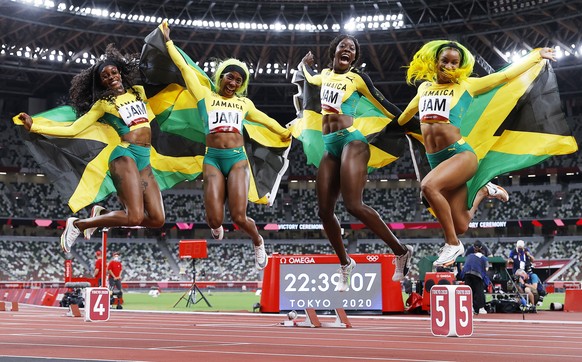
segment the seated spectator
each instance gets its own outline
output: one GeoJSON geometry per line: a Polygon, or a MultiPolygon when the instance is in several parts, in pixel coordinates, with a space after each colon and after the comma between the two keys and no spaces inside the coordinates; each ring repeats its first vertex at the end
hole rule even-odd
{"type": "Polygon", "coordinates": [[[527,294],[528,300],[527,308],[531,310],[535,311],[535,307],[539,299],[538,286],[541,282],[537,274],[533,273],[527,273],[524,269],[519,269],[514,273],[517,279],[516,283],[518,289],[520,293],[527,294]]]}
{"type": "Polygon", "coordinates": [[[475,253],[466,256],[464,264],[459,277],[471,288],[473,296],[473,308],[475,314],[487,314],[485,307],[486,302],[485,299],[485,288],[491,283],[487,275],[488,258],[482,254],[481,246],[475,244],[474,243],[474,249],[475,253]]]}

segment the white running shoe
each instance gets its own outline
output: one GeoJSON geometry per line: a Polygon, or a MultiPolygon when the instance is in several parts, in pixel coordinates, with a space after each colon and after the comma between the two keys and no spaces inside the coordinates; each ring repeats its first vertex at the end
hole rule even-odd
{"type": "Polygon", "coordinates": [[[405,245],[407,250],[405,254],[398,256],[396,256],[395,261],[396,266],[395,267],[395,271],[391,279],[396,282],[402,281],[407,274],[409,270],[409,266],[412,255],[414,251],[413,247],[409,245],[405,245]]]}
{"type": "Polygon", "coordinates": [[[495,198],[503,202],[507,202],[509,199],[509,195],[507,191],[503,188],[502,187],[497,185],[490,182],[488,182],[485,186],[489,195],[487,196],[490,198],[495,198]]]}
{"type": "Polygon", "coordinates": [[[268,262],[268,256],[265,249],[265,245],[264,240],[261,235],[261,241],[262,241],[261,245],[258,246],[254,246],[255,256],[255,266],[258,270],[262,270],[267,266],[268,262]]]}
{"type": "Polygon", "coordinates": [[[480,308],[478,312],[478,314],[487,314],[487,312],[485,308],[480,308]]]}
{"type": "MultiPolygon", "coordinates": [[[[105,210],[105,208],[98,205],[94,205],[92,208],[90,215],[90,218],[92,218],[100,215],[103,210],[105,210]]],[[[84,239],[89,240],[94,232],[96,231],[97,227],[90,227],[92,228],[88,228],[83,231],[84,237],[84,239]]]]}
{"type": "Polygon", "coordinates": [[[79,218],[71,217],[67,219],[65,230],[61,236],[61,247],[64,252],[69,253],[72,247],[75,243],[77,239],[81,232],[73,223],[79,218]]]}
{"type": "Polygon", "coordinates": [[[463,244],[459,239],[459,245],[453,245],[445,244],[439,252],[439,255],[437,259],[433,264],[435,266],[448,266],[454,263],[457,257],[463,255],[465,250],[463,244]]]}
{"type": "Polygon", "coordinates": [[[215,229],[211,229],[211,233],[213,238],[218,240],[222,240],[224,236],[224,229],[222,225],[219,228],[215,229]]]}
{"type": "Polygon", "coordinates": [[[346,291],[349,288],[350,284],[350,276],[353,269],[355,268],[356,264],[355,259],[354,261],[351,257],[350,259],[350,263],[346,265],[341,265],[338,271],[340,275],[340,279],[337,287],[337,291],[342,292],[346,291]]]}

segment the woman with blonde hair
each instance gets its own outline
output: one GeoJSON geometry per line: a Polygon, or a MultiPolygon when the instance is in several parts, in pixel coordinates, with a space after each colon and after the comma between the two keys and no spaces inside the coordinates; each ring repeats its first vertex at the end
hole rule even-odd
{"type": "Polygon", "coordinates": [[[414,56],[407,70],[407,80],[409,84],[419,81],[424,81],[418,88],[417,94],[398,119],[400,125],[406,124],[415,114],[419,113],[426,154],[432,170],[421,180],[421,190],[441,225],[444,233],[445,243],[433,265],[444,266],[452,264],[458,256],[463,255],[464,247],[456,235],[465,233],[480,202],[486,197],[496,198],[504,202],[508,201],[509,195],[503,188],[489,182],[478,191],[471,208],[467,207],[468,193],[467,182],[477,173],[478,159],[474,150],[461,135],[461,124],[471,105],[472,97],[486,92],[520,75],[544,59],[555,60],[553,50],[549,48],[544,48],[534,51],[515,64],[501,71],[479,78],[471,77],[475,60],[473,55],[462,45],[456,42],[447,40],[436,40],[425,44],[414,56]]]}

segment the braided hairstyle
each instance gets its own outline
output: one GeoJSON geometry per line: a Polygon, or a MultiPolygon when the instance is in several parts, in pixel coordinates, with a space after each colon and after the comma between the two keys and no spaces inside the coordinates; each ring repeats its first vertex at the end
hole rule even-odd
{"type": "Polygon", "coordinates": [[[139,98],[139,94],[133,87],[139,78],[138,62],[139,58],[139,54],[129,54],[123,55],[117,50],[113,44],[109,44],[106,48],[105,55],[94,65],[82,71],[73,78],[69,92],[70,104],[75,110],[78,117],[88,112],[95,102],[101,99],[106,100],[114,104],[115,100],[115,94],[110,90],[102,86],[99,71],[104,63],[112,64],[116,66],[121,75],[122,83],[126,91],[131,91],[139,98]]]}

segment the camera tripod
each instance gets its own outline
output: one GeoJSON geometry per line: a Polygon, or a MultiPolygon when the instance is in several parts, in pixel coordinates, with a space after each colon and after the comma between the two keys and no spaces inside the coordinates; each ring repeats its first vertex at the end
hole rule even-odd
{"type": "Polygon", "coordinates": [[[212,307],[208,300],[206,298],[203,293],[196,284],[196,275],[195,258],[192,258],[193,277],[193,281],[191,286],[188,291],[185,292],[175,304],[173,307],[175,308],[181,300],[186,299],[186,307],[196,304],[202,300],[204,300],[208,307],[212,307]],[[196,296],[198,292],[199,297],[196,296]]]}

